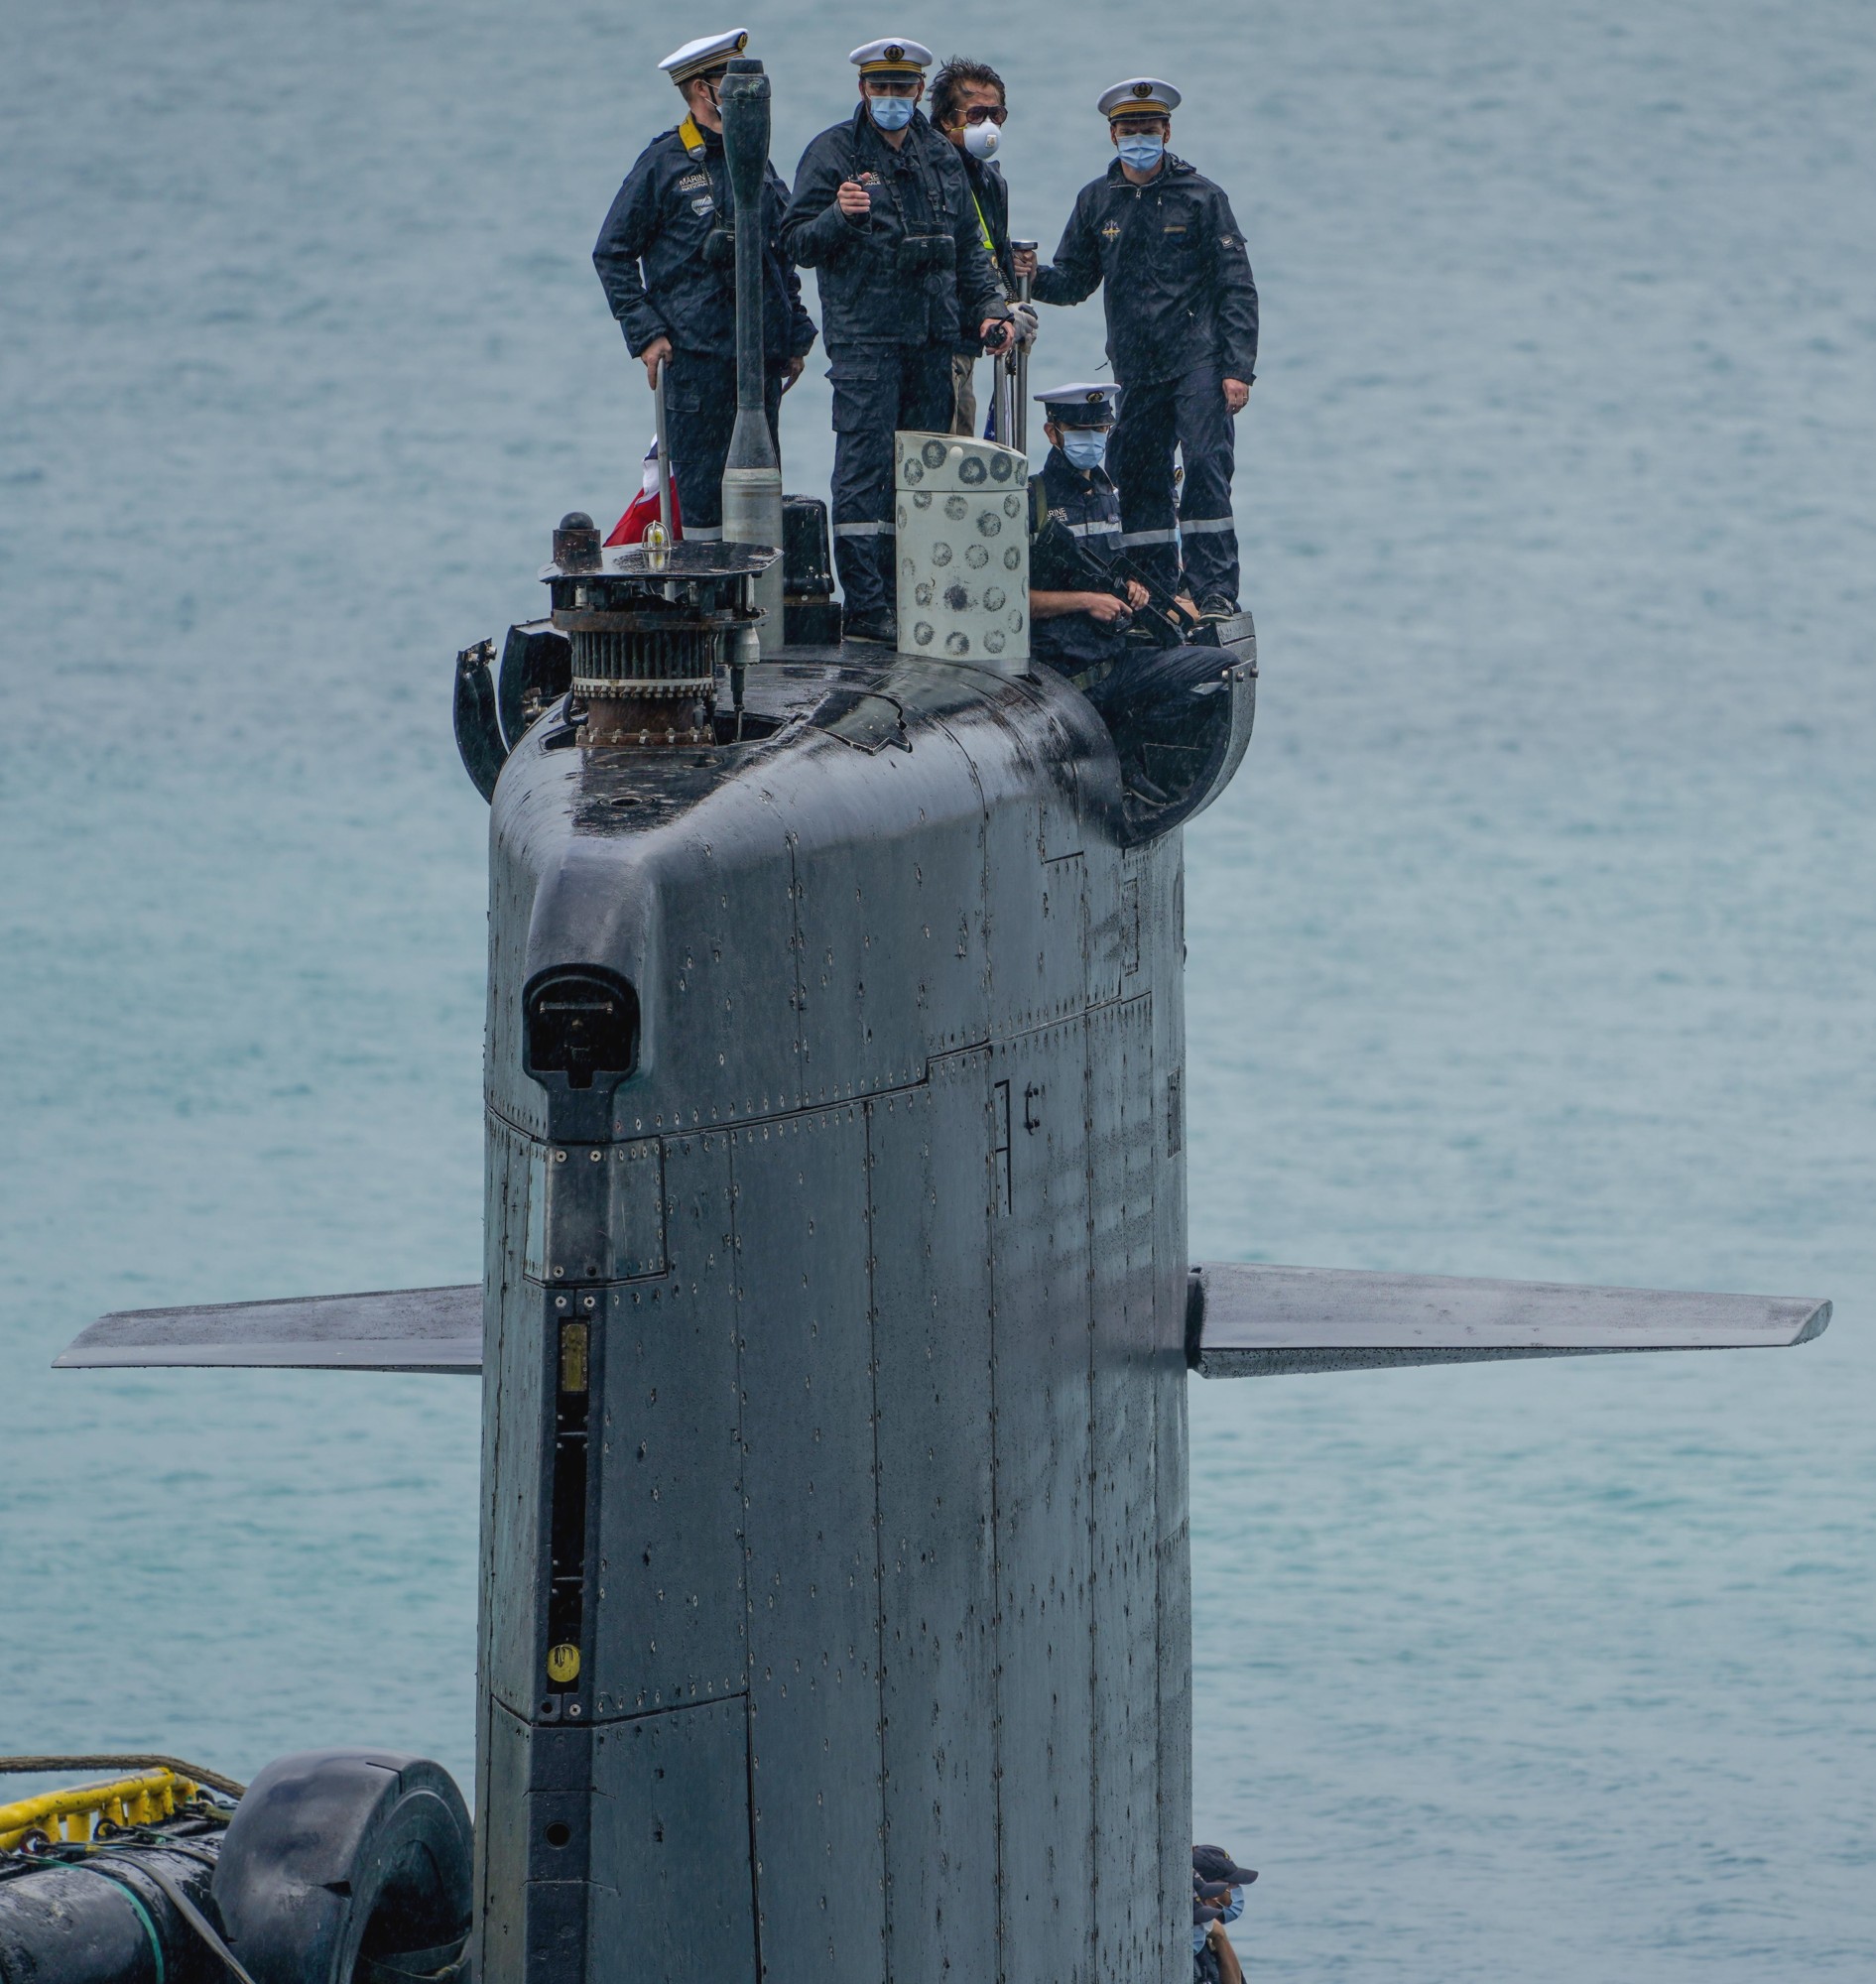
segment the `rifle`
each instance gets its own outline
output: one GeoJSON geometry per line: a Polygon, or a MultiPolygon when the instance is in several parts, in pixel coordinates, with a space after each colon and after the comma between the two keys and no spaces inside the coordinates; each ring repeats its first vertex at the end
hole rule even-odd
{"type": "Polygon", "coordinates": [[[1130,555],[1123,551],[1108,561],[1108,569],[1118,580],[1137,582],[1148,592],[1150,609],[1179,645],[1188,645],[1198,623],[1188,618],[1176,596],[1130,555]]]}
{"type": "MultiPolygon", "coordinates": [[[[1103,558],[1082,540],[1074,538],[1063,524],[1052,518],[1035,535],[1039,546],[1059,532],[1071,548],[1073,561],[1093,576],[1099,589],[1110,592],[1127,607],[1133,627],[1147,626],[1159,631],[1166,646],[1185,646],[1188,634],[1173,598],[1123,553],[1109,560],[1103,558]],[[1129,594],[1129,579],[1141,584],[1149,594],[1146,606],[1134,607],[1129,594]]],[[[1040,492],[1039,483],[1031,486],[1040,492]]]]}

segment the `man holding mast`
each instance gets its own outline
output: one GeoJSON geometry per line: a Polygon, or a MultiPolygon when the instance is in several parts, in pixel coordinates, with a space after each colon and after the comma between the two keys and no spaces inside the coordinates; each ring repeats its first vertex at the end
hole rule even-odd
{"type": "Polygon", "coordinates": [[[1138,77],[1113,85],[1097,99],[1118,156],[1102,178],[1082,188],[1052,265],[1034,268],[1032,256],[1017,259],[1018,274],[1033,274],[1037,301],[1073,306],[1102,286],[1109,355],[1121,394],[1120,419],[1108,459],[1119,493],[1123,544],[1167,588],[1189,591],[1206,614],[1222,617],[1236,611],[1240,568],[1230,499],[1234,455],[1233,419],[1249,398],[1257,350],[1259,304],[1243,238],[1224,191],[1167,149],[1181,92],[1163,79],[1138,77]],[[1184,461],[1184,491],[1175,520],[1174,445],[1184,461]]]}
{"type": "MultiPolygon", "coordinates": [[[[737,409],[733,205],[716,92],[730,62],[748,44],[748,31],[739,29],[690,41],[659,63],[683,93],[688,111],[682,123],[653,140],[633,167],[612,205],[592,255],[595,267],[632,354],[642,361],[655,388],[660,363],[666,366],[667,434],[671,470],[681,492],[684,536],[704,542],[721,538],[721,482],[737,409]]],[[[817,332],[802,304],[800,278],[781,251],[780,228],[788,188],[769,166],[763,251],[766,387],[770,427],[776,428],[781,394],[799,378],[817,332]]]]}
{"type": "Polygon", "coordinates": [[[816,269],[832,383],[835,443],[832,514],[835,560],[845,597],[848,637],[891,644],[896,640],[893,504],[895,431],[947,432],[953,415],[952,355],[965,326],[994,354],[1010,342],[1012,326],[999,272],[985,249],[960,156],[918,109],[933,52],[906,38],[868,42],[849,56],[859,72],[859,103],[853,115],[814,138],[803,156],[781,233],[794,262],[816,269]]]}
{"type": "MultiPolygon", "coordinates": [[[[1009,189],[995,161],[1008,113],[1005,86],[999,73],[987,63],[953,56],[932,81],[932,122],[957,149],[969,186],[983,244],[995,262],[1007,292],[1014,297],[1016,288],[1009,222],[1009,189]]],[[[972,327],[963,323],[953,361],[954,415],[950,432],[971,436],[979,433],[974,365],[982,346],[972,327]]],[[[1015,305],[1018,339],[1026,341],[1034,335],[1036,316],[1031,305],[1015,305]]]]}

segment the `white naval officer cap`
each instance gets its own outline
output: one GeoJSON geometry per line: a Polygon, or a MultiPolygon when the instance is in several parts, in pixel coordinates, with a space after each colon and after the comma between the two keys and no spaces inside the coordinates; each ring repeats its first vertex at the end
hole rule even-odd
{"type": "Polygon", "coordinates": [[[729,60],[741,54],[747,46],[750,34],[745,28],[706,36],[688,42],[667,57],[658,65],[679,85],[713,68],[725,65],[729,60]]]}
{"type": "Polygon", "coordinates": [[[1097,98],[1097,109],[1110,120],[1121,115],[1170,115],[1182,102],[1182,93],[1170,83],[1158,78],[1136,77],[1114,84],[1097,98]]]}
{"type": "Polygon", "coordinates": [[[1044,406],[1051,420],[1060,427],[1084,427],[1105,425],[1115,419],[1115,400],[1117,389],[1111,382],[1076,382],[1034,393],[1033,398],[1044,406]]]}
{"type": "Polygon", "coordinates": [[[933,52],[922,44],[903,37],[892,37],[869,42],[851,52],[849,61],[859,68],[862,75],[873,73],[920,74],[936,61],[933,52]]]}

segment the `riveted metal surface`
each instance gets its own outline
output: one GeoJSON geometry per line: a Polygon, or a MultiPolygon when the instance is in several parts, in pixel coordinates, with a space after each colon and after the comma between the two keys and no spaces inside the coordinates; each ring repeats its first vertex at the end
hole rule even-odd
{"type": "Polygon", "coordinates": [[[670,1139],[663,1159],[673,1272],[658,1281],[608,1290],[603,1310],[607,1368],[600,1432],[601,1503],[592,1661],[595,1715],[607,1719],[738,1694],[744,1687],[745,1639],[735,1293],[731,1257],[730,1151],[726,1132],[670,1139]]]}
{"type": "Polygon", "coordinates": [[[1111,1003],[1138,989],[1127,981],[1139,971],[1138,881],[1128,863],[1097,847],[1085,861],[1084,898],[1084,1004],[1090,1007],[1111,1003]]]}
{"type": "Polygon", "coordinates": [[[532,1984],[538,1979],[583,1974],[587,1948],[592,1760],[589,1729],[532,1726],[492,1701],[487,1704],[479,1748],[478,1810],[502,1812],[504,1823],[476,1827],[476,1895],[482,1952],[476,1976],[488,1984],[532,1984]]]}
{"type": "Polygon", "coordinates": [[[1155,1115],[1147,1159],[1155,1168],[1153,1280],[1156,1367],[1159,1747],[1161,1886],[1167,1925],[1165,1976],[1183,1976],[1188,1962],[1189,1822],[1176,1827],[1170,1815],[1191,1813],[1191,1635],[1188,1461],[1188,1383],[1185,1367],[1187,1249],[1186,1170],[1183,1155],[1171,1152],[1175,1096],[1183,1088],[1185,1052],[1183,973],[1185,941],[1183,865],[1177,832],[1156,844],[1141,873],[1143,956],[1153,960],[1153,1095],[1155,1115]]]}
{"type": "Polygon", "coordinates": [[[733,1212],[738,1296],[757,1906],[765,1974],[787,1980],[878,1975],[883,1959],[884,1904],[881,1790],[879,1552],[864,1109],[852,1104],[732,1132],[733,1212]]]}
{"type": "Polygon", "coordinates": [[[488,1132],[489,1183],[487,1217],[489,1303],[485,1319],[482,1473],[484,1573],[480,1602],[480,1665],[484,1683],[512,1713],[530,1715],[537,1691],[539,1625],[545,1593],[547,1487],[551,1474],[547,1317],[571,1299],[545,1292],[524,1274],[529,1144],[493,1119],[488,1132]]]}
{"type": "MultiPolygon", "coordinates": [[[[640,989],[656,1007],[656,1034],[646,1079],[626,1085],[614,1097],[614,1135],[623,1137],[743,1119],[793,1108],[800,1099],[800,1016],[793,942],[793,865],[783,820],[767,784],[738,781],[725,788],[710,805],[657,836],[658,846],[614,845],[614,862],[651,860],[660,867],[658,977],[640,989]]],[[[616,782],[615,798],[632,798],[635,786],[608,753],[588,762],[588,783],[616,782]]],[[[637,814],[623,806],[610,812],[614,834],[637,827],[637,814]]]]}
{"type": "Polygon", "coordinates": [[[1085,1133],[1086,1034],[1079,1017],[997,1046],[991,1073],[1010,1082],[1012,1117],[1012,1212],[992,1225],[997,1341],[996,1546],[1000,1600],[998,1659],[1002,1813],[1002,1936],[1007,1976],[1092,1984],[1086,1901],[1092,1885],[1092,1628],[1089,1586],[1090,1365],[1087,1149],[1085,1133]]]}
{"type": "Polygon", "coordinates": [[[589,1935],[596,1977],[631,1979],[633,1984],[727,1984],[755,1976],[755,1929],[749,1866],[747,1704],[740,1698],[645,1716],[594,1730],[591,1816],[594,1865],[602,1872],[592,1889],[589,1935]]]}
{"type": "Polygon", "coordinates": [[[662,1152],[656,1138],[615,1145],[531,1143],[528,1153],[528,1217],[526,1274],[546,1286],[589,1284],[663,1274],[666,1266],[663,1215],[662,1152]]]}
{"type": "Polygon", "coordinates": [[[928,1087],[873,1100],[868,1109],[873,1329],[878,1391],[884,1653],[884,1786],[888,1933],[886,1973],[899,1984],[996,1977],[997,1799],[994,1636],[996,1605],[992,1497],[996,1418],[989,1252],[992,1211],[990,1055],[981,1050],[935,1061],[928,1087]]]}
{"type": "Polygon", "coordinates": [[[1088,1907],[1092,1973],[1106,1984],[1161,1978],[1165,1973],[1158,1860],[1158,1619],[1156,1387],[1153,1242],[1155,1185],[1151,1000],[1144,997],[1087,1015],[1087,1196],[1091,1290],[1090,1388],[1091,1623],[1093,1656],[1093,1883],[1088,1907]]]}
{"type": "Polygon", "coordinates": [[[524,737],[496,793],[491,996],[484,1799],[497,1861],[526,1893],[483,1937],[495,1977],[508,1922],[539,1957],[528,1984],[596,1984],[642,1943],[634,1975],[681,1975],[675,1895],[709,1908],[707,1973],[768,1978],[1079,1984],[1183,1975],[1190,1821],[1185,1473],[1183,1101],[1177,834],[1127,849],[1112,747],[1081,697],[1052,677],[1014,682],[900,657],[866,669],[832,657],[751,671],[749,706],[776,726],[753,744],[699,756],[560,748],[553,711],[524,737]],[[540,1689],[551,1448],[568,1415],[551,1363],[563,1303],[591,1304],[596,1425],[579,1677],[561,1693],[540,1689]],[[609,1095],[543,1095],[520,1070],[521,989],[539,971],[571,966],[627,979],[640,1006],[638,1068],[609,1095]],[[593,1750],[588,1940],[561,1870],[505,1843],[513,1798],[561,1796],[532,1740],[569,1730],[593,1750]],[[661,1803],[680,1756],[689,1815],[661,1803]]]}
{"type": "MultiPolygon", "coordinates": [[[[823,764],[816,782],[777,798],[788,818],[794,881],[804,1102],[817,1104],[917,1082],[929,1057],[983,1039],[987,1030],[985,955],[981,939],[985,847],[983,812],[962,748],[895,676],[886,686],[902,689],[913,747],[873,757],[850,751],[823,764]]],[[[928,702],[955,705],[956,683],[923,683],[928,702]]]]}

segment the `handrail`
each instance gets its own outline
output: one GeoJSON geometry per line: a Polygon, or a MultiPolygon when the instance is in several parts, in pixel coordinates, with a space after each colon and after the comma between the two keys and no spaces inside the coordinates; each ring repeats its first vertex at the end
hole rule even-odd
{"type": "Polygon", "coordinates": [[[53,1842],[89,1841],[101,1819],[119,1826],[150,1825],[172,1817],[178,1805],[196,1797],[198,1785],[166,1767],[131,1778],[50,1792],[0,1806],[0,1850],[14,1850],[37,1831],[53,1842]]]}

